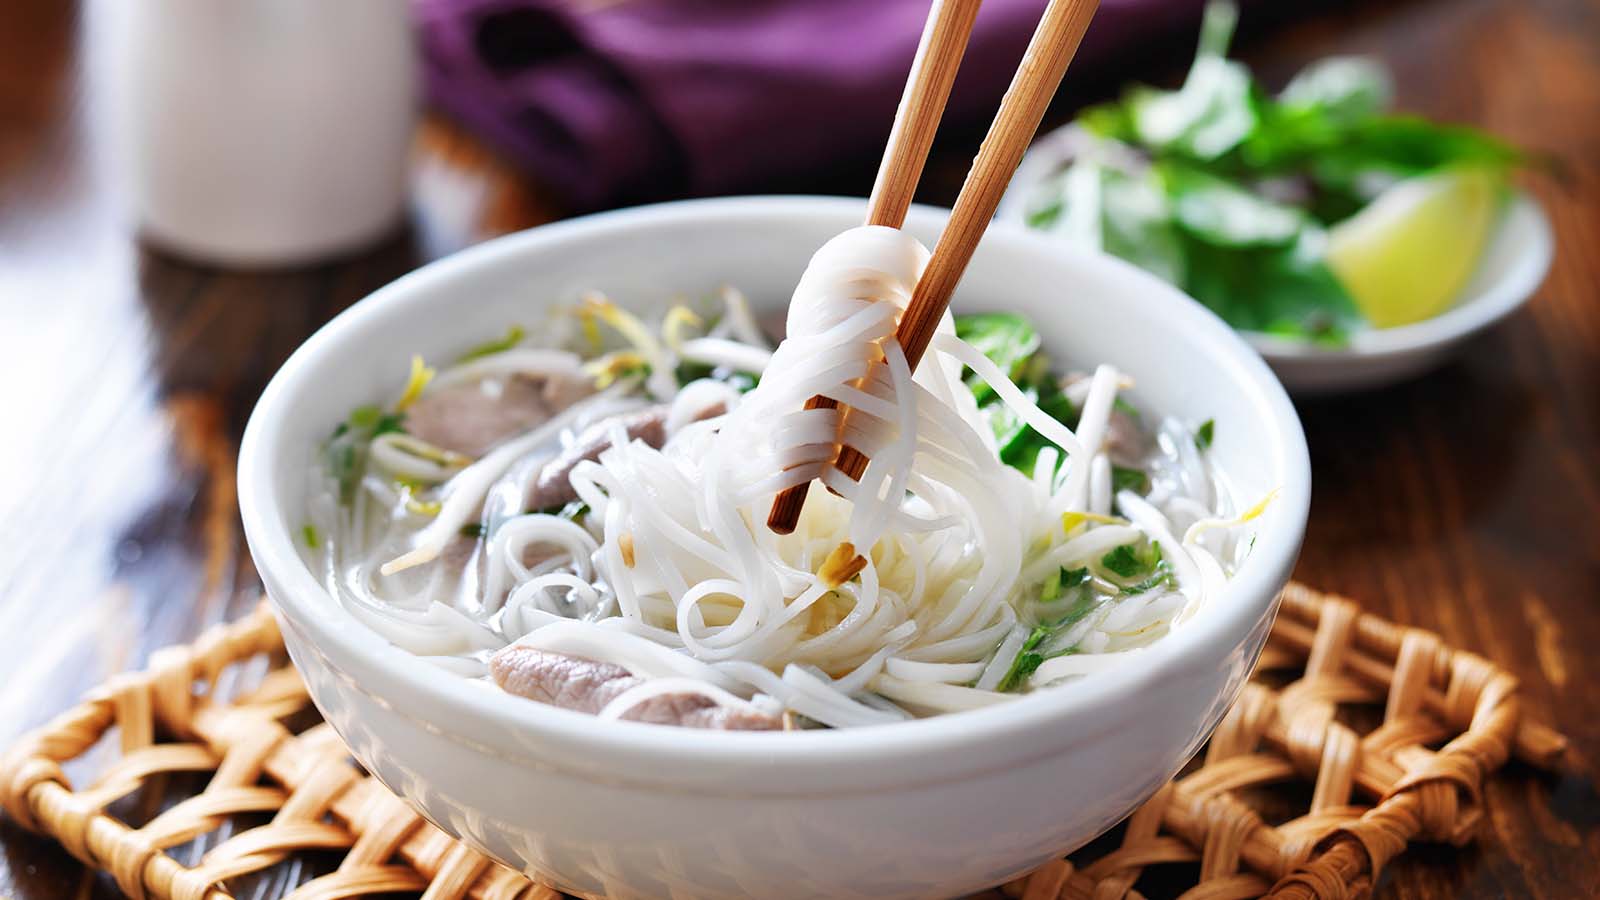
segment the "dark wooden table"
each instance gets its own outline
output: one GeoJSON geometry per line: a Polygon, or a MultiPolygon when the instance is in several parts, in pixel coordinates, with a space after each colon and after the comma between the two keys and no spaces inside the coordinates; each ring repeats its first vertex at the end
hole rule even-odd
{"type": "MultiPolygon", "coordinates": [[[[1589,0],[1434,0],[1345,5],[1309,21],[1256,23],[1242,38],[1241,54],[1275,84],[1308,59],[1334,52],[1375,53],[1395,68],[1403,107],[1442,118],[1475,123],[1559,157],[1563,174],[1526,182],[1551,213],[1559,243],[1554,271],[1530,307],[1433,375],[1384,392],[1300,404],[1314,457],[1316,493],[1299,578],[1483,653],[1522,677],[1526,710],[1572,737],[1574,772],[1558,778],[1513,766],[1495,780],[1479,840],[1468,849],[1424,848],[1407,854],[1386,874],[1386,896],[1600,896],[1600,802],[1592,782],[1600,741],[1600,187],[1600,6],[1589,0]]],[[[79,10],[60,0],[5,0],[0,11],[0,617],[0,742],[46,719],[110,673],[141,664],[152,650],[251,607],[259,589],[235,521],[234,445],[259,389],[292,347],[336,311],[418,263],[494,233],[539,223],[561,213],[477,146],[436,122],[425,129],[418,164],[415,228],[352,260],[293,271],[243,272],[193,265],[138,246],[115,214],[80,76],[79,10]]],[[[116,895],[54,845],[0,821],[0,897],[23,899],[116,895]]],[[[1181,75],[1187,43],[1155,45],[1123,71],[1071,79],[1064,97],[1078,102],[1100,98],[1126,75],[1170,81],[1181,75]]],[[[941,138],[921,200],[949,203],[976,142],[972,132],[941,138]]],[[[864,194],[874,169],[869,157],[811,182],[762,187],[864,194]]]]}

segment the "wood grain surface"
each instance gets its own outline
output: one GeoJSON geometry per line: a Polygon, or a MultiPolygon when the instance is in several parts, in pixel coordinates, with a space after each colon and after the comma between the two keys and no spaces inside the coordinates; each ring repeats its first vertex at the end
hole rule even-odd
{"type": "MultiPolygon", "coordinates": [[[[1584,897],[1600,895],[1600,799],[1593,784],[1600,747],[1600,252],[1600,6],[1590,0],[1420,0],[1342,4],[1290,23],[1286,4],[1257,7],[1239,51],[1273,85],[1309,59],[1334,52],[1376,53],[1395,69],[1402,107],[1444,119],[1475,123],[1558,159],[1558,171],[1525,179],[1556,224],[1556,266],[1532,305],[1435,373],[1391,390],[1300,404],[1316,469],[1312,519],[1297,577],[1323,589],[1347,593],[1383,616],[1437,630],[1452,644],[1475,648],[1522,678],[1527,710],[1573,738],[1573,772],[1556,778],[1513,765],[1489,788],[1490,813],[1474,846],[1412,851],[1385,873],[1383,897],[1584,897]]],[[[87,12],[64,0],[6,0],[0,4],[0,607],[0,743],[43,721],[103,678],[254,604],[258,587],[237,527],[232,477],[236,441],[260,387],[296,344],[333,313],[417,264],[493,234],[550,220],[562,212],[490,155],[442,124],[430,123],[419,140],[413,226],[353,260],[291,271],[249,272],[194,265],[131,241],[103,171],[94,92],[82,76],[87,12]]],[[[21,900],[118,895],[62,851],[0,819],[0,896],[21,900]]],[[[1098,100],[1126,76],[1170,83],[1182,75],[1189,38],[1151,44],[1119,72],[1069,76],[1062,100],[1098,100]]],[[[919,199],[948,204],[959,186],[982,131],[941,133],[919,199]]],[[[814,179],[752,188],[862,194],[871,187],[876,153],[814,179]]],[[[1071,113],[1061,102],[1046,125],[1071,113]]]]}

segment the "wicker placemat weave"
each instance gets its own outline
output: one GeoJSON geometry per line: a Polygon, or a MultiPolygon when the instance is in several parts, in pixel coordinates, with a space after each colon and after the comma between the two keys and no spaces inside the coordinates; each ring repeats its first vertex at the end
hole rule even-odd
{"type": "MultiPolygon", "coordinates": [[[[1136,886],[1148,868],[1199,863],[1198,883],[1182,896],[1202,900],[1259,897],[1342,899],[1369,895],[1380,868],[1416,840],[1465,844],[1482,816],[1482,780],[1513,756],[1543,768],[1556,765],[1566,741],[1548,728],[1519,720],[1515,679],[1479,656],[1445,647],[1437,636],[1363,614],[1350,602],[1292,584],[1255,677],[1217,730],[1200,764],[1166,786],[1125,822],[1118,845],[1096,844],[999,889],[1011,898],[1141,898],[1136,886]],[[1252,804],[1261,788],[1296,782],[1314,784],[1308,812],[1272,826],[1252,804]],[[1382,706],[1382,721],[1363,734],[1339,710],[1362,705],[1382,706]]],[[[342,854],[334,868],[294,888],[293,900],[335,900],[378,893],[420,893],[424,898],[555,899],[561,895],[451,840],[362,772],[325,723],[294,731],[310,707],[302,682],[284,657],[277,627],[264,607],[241,621],[209,631],[193,645],[162,650],[144,672],[117,676],[67,713],[19,740],[0,760],[0,804],[15,822],[51,836],[88,866],[109,871],[124,892],[137,900],[221,900],[233,885],[311,852],[342,854]],[[203,787],[136,826],[121,810],[142,793],[176,794],[184,773],[210,773],[203,787]],[[117,757],[85,788],[75,789],[64,768],[107,742],[117,757]],[[257,686],[231,699],[218,687],[226,672],[270,659],[257,686]]]]}

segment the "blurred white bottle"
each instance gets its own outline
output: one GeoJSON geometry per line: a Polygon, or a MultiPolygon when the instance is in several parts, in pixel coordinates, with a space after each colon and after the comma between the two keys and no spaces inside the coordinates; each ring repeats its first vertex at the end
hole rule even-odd
{"type": "Polygon", "coordinates": [[[375,241],[397,225],[406,209],[407,166],[418,105],[417,61],[405,0],[111,0],[95,4],[110,20],[101,23],[104,87],[114,165],[142,233],[156,244],[193,258],[230,264],[283,265],[328,258],[375,241]]]}

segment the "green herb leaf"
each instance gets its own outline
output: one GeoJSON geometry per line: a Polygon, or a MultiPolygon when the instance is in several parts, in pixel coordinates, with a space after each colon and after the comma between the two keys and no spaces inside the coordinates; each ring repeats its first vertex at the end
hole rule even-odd
{"type": "Polygon", "coordinates": [[[1209,419],[1200,425],[1195,434],[1195,441],[1197,448],[1203,451],[1209,449],[1213,443],[1215,424],[1214,419],[1209,419]]]}
{"type": "Polygon", "coordinates": [[[1190,246],[1189,293],[1237,328],[1311,340],[1329,344],[1343,344],[1349,331],[1362,321],[1352,299],[1321,258],[1322,232],[1306,229],[1299,241],[1288,247],[1246,249],[1210,246],[1197,242],[1190,246]]]}
{"type": "MultiPolygon", "coordinates": [[[[1184,271],[1183,246],[1172,222],[1170,204],[1158,184],[1141,174],[1135,175],[1084,157],[1044,184],[1036,203],[1043,203],[1029,213],[1029,225],[1056,233],[1075,243],[1114,254],[1174,283],[1181,283],[1184,271]]],[[[1133,154],[1130,148],[1118,148],[1113,153],[1133,154]]]]}
{"type": "MultiPolygon", "coordinates": [[[[1018,421],[1021,430],[1008,441],[1000,452],[1001,460],[1031,478],[1040,451],[1047,446],[1055,446],[1047,437],[1018,421]]],[[[1063,393],[1053,379],[1046,379],[1039,388],[1030,388],[1025,391],[1030,397],[1034,397],[1041,411],[1071,428],[1076,427],[1080,412],[1063,393]]],[[[1005,405],[997,402],[985,410],[997,407],[1007,410],[1006,415],[1016,418],[1005,405]]]]}
{"type": "Polygon", "coordinates": [[[1174,221],[1191,237],[1217,247],[1283,247],[1297,240],[1308,220],[1304,213],[1290,206],[1269,201],[1230,181],[1183,165],[1167,164],[1158,168],[1158,173],[1173,201],[1174,221]]]}
{"type": "Polygon", "coordinates": [[[1255,89],[1249,70],[1243,65],[1224,58],[1237,20],[1237,8],[1231,3],[1210,3],[1205,9],[1197,55],[1182,87],[1174,93],[1137,88],[1127,100],[1136,134],[1145,145],[1192,159],[1216,160],[1233,150],[1257,127],[1255,89]]]}
{"type": "Polygon", "coordinates": [[[404,432],[405,413],[400,412],[385,414],[379,418],[372,428],[371,434],[373,438],[389,433],[404,432]]]}
{"type": "Polygon", "coordinates": [[[1372,58],[1354,56],[1333,56],[1314,61],[1299,72],[1280,93],[1279,100],[1287,113],[1322,117],[1336,124],[1354,123],[1381,113],[1392,102],[1393,84],[1387,70],[1372,58]]]}
{"type": "Polygon", "coordinates": [[[1163,561],[1159,546],[1153,543],[1147,548],[1142,548],[1137,542],[1118,546],[1101,557],[1100,564],[1103,568],[1123,578],[1135,578],[1148,575],[1154,572],[1159,563],[1163,561]]]}
{"type": "MultiPolygon", "coordinates": [[[[694,381],[718,376],[719,370],[712,366],[697,362],[684,362],[677,365],[676,376],[680,385],[694,381]]],[[[741,393],[747,393],[759,383],[759,378],[751,373],[720,371],[726,372],[716,379],[730,386],[741,393]]]]}
{"type": "Polygon", "coordinates": [[[321,539],[319,531],[313,524],[307,523],[302,527],[302,538],[308,549],[315,550],[321,548],[321,539]]]}
{"type": "Polygon", "coordinates": [[[1082,567],[1070,570],[1063,567],[1051,575],[1042,583],[1039,601],[1049,603],[1061,597],[1063,591],[1074,589],[1088,582],[1091,576],[1087,567],[1082,567]]]}
{"type": "Polygon", "coordinates": [[[350,429],[369,434],[376,427],[383,416],[383,412],[380,407],[373,405],[364,405],[352,409],[347,418],[347,423],[350,429]]]}
{"type": "Polygon", "coordinates": [[[1128,490],[1141,495],[1148,493],[1150,486],[1150,480],[1148,475],[1145,471],[1113,464],[1111,474],[1111,479],[1113,493],[1128,490]]]}
{"type": "MultiPolygon", "coordinates": [[[[1079,412],[1065,395],[1050,369],[1049,360],[1039,351],[1039,335],[1029,319],[1015,314],[979,314],[955,317],[957,333],[1005,370],[1025,396],[1036,403],[1045,413],[1071,427],[1075,426],[1079,412]]],[[[1050,444],[1049,440],[1031,428],[985,384],[969,372],[966,380],[982,412],[988,420],[1002,461],[1030,476],[1039,451],[1050,444]]]]}
{"type": "Polygon", "coordinates": [[[340,502],[347,505],[353,501],[365,462],[368,445],[377,436],[393,432],[403,432],[405,416],[403,412],[386,413],[378,406],[364,405],[352,409],[345,421],[337,425],[323,448],[324,460],[330,474],[337,483],[340,502]]]}
{"type": "Polygon", "coordinates": [[[329,473],[337,484],[341,503],[348,505],[354,498],[360,472],[360,464],[365,453],[357,448],[366,445],[351,430],[341,427],[324,447],[324,457],[329,473]]]}
{"type": "Polygon", "coordinates": [[[1015,690],[1025,683],[1046,659],[1044,655],[1025,649],[1018,654],[997,688],[998,692],[1010,692],[1015,690]]]}
{"type": "MultiPolygon", "coordinates": [[[[1009,376],[1015,378],[1024,363],[1039,350],[1040,338],[1031,321],[1020,315],[1008,313],[985,313],[959,316],[955,322],[958,337],[980,351],[1009,376]]],[[[990,392],[989,386],[974,378],[969,378],[968,382],[981,406],[990,392]]]]}
{"type": "Polygon", "coordinates": [[[463,525],[458,532],[461,536],[479,539],[485,537],[487,533],[485,526],[481,523],[474,522],[463,525]]]}
{"type": "Polygon", "coordinates": [[[1174,224],[1170,202],[1158,187],[1147,178],[1134,178],[1119,172],[1107,171],[1104,177],[1101,199],[1101,229],[1099,249],[1128,261],[1174,284],[1182,284],[1186,273],[1186,254],[1182,238],[1174,224]]]}
{"type": "MultiPolygon", "coordinates": [[[[996,689],[1002,692],[1012,691],[1022,686],[1044,661],[1077,652],[1075,647],[1056,647],[1055,643],[1075,625],[1100,606],[1100,601],[1091,595],[1084,595],[1062,617],[1052,622],[1035,626],[996,689]]],[[[1087,582],[1089,577],[1087,568],[1062,571],[1063,582],[1072,581],[1082,576],[1079,584],[1087,582]]]]}
{"type": "Polygon", "coordinates": [[[1150,577],[1126,588],[1125,592],[1130,595],[1141,594],[1159,588],[1172,588],[1175,584],[1175,577],[1172,572],[1170,563],[1163,557],[1157,563],[1150,577]]]}

